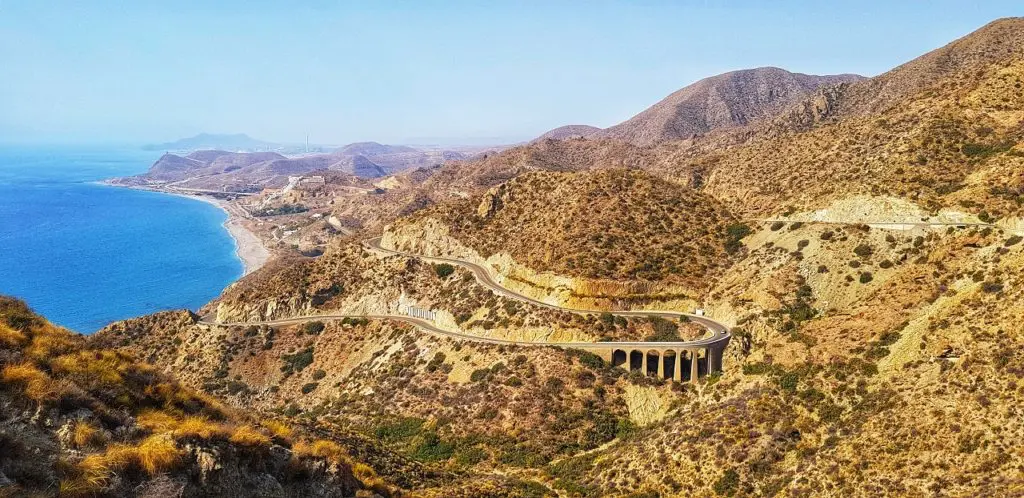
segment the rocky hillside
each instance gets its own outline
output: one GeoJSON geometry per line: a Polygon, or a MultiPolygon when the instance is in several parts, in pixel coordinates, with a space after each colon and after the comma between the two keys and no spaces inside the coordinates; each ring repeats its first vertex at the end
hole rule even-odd
{"type": "Polygon", "coordinates": [[[590,279],[660,281],[698,289],[730,262],[732,253],[739,249],[733,239],[743,229],[724,208],[696,191],[665,181],[639,170],[601,170],[569,173],[538,171],[521,174],[481,195],[427,209],[397,223],[390,231],[401,233],[408,226],[438,220],[451,237],[474,250],[485,259],[499,253],[506,254],[518,263],[537,271],[590,279]]]}
{"type": "Polygon", "coordinates": [[[639,145],[650,145],[665,141],[687,139],[715,130],[743,126],[753,122],[772,119],[821,87],[860,80],[861,76],[849,75],[820,76],[792,73],[775,67],[765,67],[731,72],[704,79],[677,91],[629,120],[589,135],[595,138],[611,138],[630,142],[639,145]]]}
{"type": "Polygon", "coordinates": [[[253,418],[203,393],[181,386],[172,376],[133,359],[133,355],[90,345],[85,338],[49,324],[18,301],[0,296],[0,492],[7,496],[224,496],[256,493],[265,496],[350,496],[364,492],[391,493],[390,488],[371,468],[349,456],[349,449],[329,439],[315,438],[269,417],[253,418]]]}
{"type": "Polygon", "coordinates": [[[705,153],[678,154],[676,161],[658,166],[664,174],[701,179],[704,192],[719,199],[743,217],[769,217],[793,209],[818,208],[836,200],[856,195],[899,197],[921,205],[933,213],[944,208],[964,210],[987,219],[1019,216],[1024,164],[1024,68],[1024,19],[1008,19],[995,22],[960,40],[868,81],[853,83],[815,97],[740,145],[717,147],[706,143],[705,153]]]}

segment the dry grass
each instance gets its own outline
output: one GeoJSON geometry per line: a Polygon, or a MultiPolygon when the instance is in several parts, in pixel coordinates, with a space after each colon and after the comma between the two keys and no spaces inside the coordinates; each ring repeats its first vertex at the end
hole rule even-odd
{"type": "Polygon", "coordinates": [[[25,355],[30,358],[37,361],[45,361],[55,357],[72,351],[79,348],[81,344],[81,339],[77,336],[72,335],[65,330],[54,327],[50,325],[46,325],[33,332],[30,345],[23,351],[25,355]]]}
{"type": "Polygon", "coordinates": [[[385,496],[389,496],[390,492],[389,488],[384,480],[378,476],[374,469],[363,463],[357,462],[352,465],[352,471],[354,476],[367,487],[385,496]]]}
{"type": "Polygon", "coordinates": [[[136,418],[136,423],[140,426],[154,433],[163,432],[170,432],[177,428],[179,423],[179,419],[169,413],[159,410],[148,409],[140,412],[136,418]]]}
{"type": "Polygon", "coordinates": [[[301,440],[293,445],[292,450],[294,455],[300,457],[324,458],[335,463],[351,463],[351,458],[345,449],[336,443],[326,440],[317,440],[312,442],[301,440]]]}
{"type": "Polygon", "coordinates": [[[140,444],[134,448],[136,463],[151,476],[170,469],[175,466],[181,457],[181,451],[178,450],[173,440],[166,436],[157,435],[148,437],[140,444]]]}
{"type": "Polygon", "coordinates": [[[98,446],[106,443],[106,438],[102,431],[93,424],[85,421],[80,421],[75,424],[72,440],[76,448],[82,449],[94,446],[98,446]]]}
{"type": "Polygon", "coordinates": [[[242,425],[235,429],[229,439],[232,442],[243,446],[252,447],[268,447],[271,443],[270,437],[249,425],[242,425]]]}
{"type": "Polygon", "coordinates": [[[286,442],[291,441],[294,436],[294,432],[290,426],[282,422],[274,420],[266,420],[262,425],[275,437],[286,442]]]}
{"type": "Polygon", "coordinates": [[[183,418],[161,410],[146,410],[138,415],[137,424],[156,434],[171,434],[175,439],[186,438],[194,438],[209,439],[215,437],[227,437],[231,432],[222,424],[200,415],[190,415],[183,418]]]}
{"type": "Polygon", "coordinates": [[[34,365],[27,362],[5,367],[0,375],[0,381],[6,384],[18,385],[23,388],[26,396],[35,401],[40,402],[53,398],[58,392],[55,382],[44,372],[34,365]]]}
{"type": "Polygon", "coordinates": [[[6,325],[7,324],[0,323],[0,345],[11,347],[15,347],[23,345],[28,339],[25,334],[6,325]]]}
{"type": "Polygon", "coordinates": [[[123,373],[130,364],[125,355],[112,351],[82,351],[74,353],[58,356],[49,363],[54,373],[67,375],[84,376],[106,385],[120,385],[124,383],[123,373]]]}
{"type": "Polygon", "coordinates": [[[181,460],[183,453],[168,435],[155,435],[142,440],[138,445],[118,444],[109,446],[104,453],[88,455],[72,468],[73,476],[61,482],[60,488],[61,494],[78,496],[100,494],[109,483],[115,472],[131,468],[137,469],[151,476],[172,470],[181,460]]]}
{"type": "Polygon", "coordinates": [[[229,433],[228,429],[221,424],[212,421],[202,416],[189,416],[183,420],[172,433],[176,438],[193,437],[208,439],[215,437],[226,437],[229,433]]]}

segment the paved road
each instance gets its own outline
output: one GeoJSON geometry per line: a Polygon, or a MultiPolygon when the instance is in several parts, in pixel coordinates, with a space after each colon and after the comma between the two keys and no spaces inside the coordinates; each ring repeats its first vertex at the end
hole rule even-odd
{"type": "MultiPolygon", "coordinates": [[[[265,325],[274,326],[296,324],[317,320],[338,320],[349,318],[387,319],[408,323],[430,333],[460,339],[492,344],[527,346],[548,346],[583,349],[612,348],[629,350],[649,347],[685,349],[690,348],[703,348],[720,344],[724,345],[730,338],[729,327],[709,318],[675,311],[645,310],[641,311],[613,311],[612,315],[628,317],[647,317],[654,316],[670,319],[677,319],[684,316],[708,329],[709,333],[700,339],[689,341],[661,342],[631,341],[585,342],[546,342],[518,341],[486,337],[441,329],[428,320],[402,315],[381,314],[377,315],[337,314],[309,315],[272,320],[251,322],[218,322],[204,318],[200,322],[212,325],[233,326],[265,325]]],[[[569,308],[548,304],[510,290],[493,281],[486,269],[473,263],[449,258],[429,257],[387,249],[380,246],[380,237],[364,241],[364,245],[370,250],[389,256],[403,256],[458,265],[471,271],[482,284],[498,294],[547,308],[582,314],[599,314],[605,311],[569,308]]]]}
{"type": "MultiPolygon", "coordinates": [[[[458,265],[471,271],[479,282],[497,294],[546,308],[583,314],[599,314],[606,311],[563,307],[543,302],[516,292],[502,286],[493,280],[486,269],[474,263],[451,258],[431,257],[383,248],[380,244],[381,238],[377,237],[364,241],[364,245],[374,251],[388,255],[397,255],[417,258],[429,261],[458,265]]],[[[603,342],[598,344],[605,345],[611,344],[629,347],[636,347],[656,345],[663,347],[704,347],[726,340],[730,337],[728,326],[706,317],[674,311],[654,310],[640,310],[636,311],[619,311],[609,312],[613,315],[628,317],[645,317],[654,316],[676,320],[684,316],[708,329],[710,334],[698,340],[688,341],[664,342],[653,343],[639,341],[633,342],[603,342]]],[[[594,343],[542,343],[570,347],[578,347],[582,344],[594,345],[594,343]]]]}

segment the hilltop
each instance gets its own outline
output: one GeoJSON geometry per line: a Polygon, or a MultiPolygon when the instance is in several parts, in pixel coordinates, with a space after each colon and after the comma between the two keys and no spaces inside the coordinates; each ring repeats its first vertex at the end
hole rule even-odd
{"type": "Polygon", "coordinates": [[[601,286],[600,281],[624,283],[633,292],[645,287],[647,293],[662,292],[696,295],[732,260],[731,254],[738,249],[732,238],[744,230],[724,207],[696,191],[666,181],[639,170],[610,169],[591,171],[567,172],[533,171],[524,173],[483,193],[462,201],[442,203],[400,220],[386,230],[385,241],[395,246],[482,259],[503,269],[511,278],[543,287],[551,285],[542,273],[580,279],[571,285],[575,294],[588,294],[587,287],[616,295],[610,286],[601,286]]]}
{"type": "Polygon", "coordinates": [[[793,209],[820,208],[835,200],[857,195],[890,196],[908,200],[935,214],[942,208],[962,210],[990,219],[1019,216],[1022,165],[1020,144],[1024,136],[1024,20],[1016,18],[997,21],[959,40],[872,79],[823,90],[772,123],[746,133],[749,138],[732,146],[714,136],[692,149],[676,149],[677,159],[659,167],[667,175],[701,178],[704,192],[724,202],[742,216],[771,216],[793,209]]]}
{"type": "Polygon", "coordinates": [[[573,138],[582,138],[590,136],[602,130],[594,126],[584,125],[566,125],[551,130],[543,134],[533,141],[541,141],[549,139],[556,140],[561,140],[573,138]]]}
{"type": "Polygon", "coordinates": [[[679,90],[623,123],[589,134],[592,138],[611,138],[641,145],[650,145],[666,141],[686,139],[705,134],[715,130],[744,126],[759,121],[772,119],[793,105],[822,87],[861,80],[862,76],[850,75],[817,76],[789,72],[779,68],[765,67],[726,73],[701,80],[679,90]]]}

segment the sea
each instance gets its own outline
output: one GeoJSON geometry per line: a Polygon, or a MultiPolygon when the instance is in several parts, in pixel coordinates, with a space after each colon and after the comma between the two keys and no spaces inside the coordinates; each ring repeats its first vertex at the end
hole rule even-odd
{"type": "Polygon", "coordinates": [[[100,185],[99,180],[145,172],[161,153],[142,150],[136,147],[26,146],[0,146],[0,295],[14,296],[27,302],[33,309],[55,323],[81,333],[92,333],[111,322],[164,310],[183,309],[197,310],[243,274],[242,262],[237,258],[235,244],[223,225],[228,215],[211,204],[179,196],[100,185]]]}

